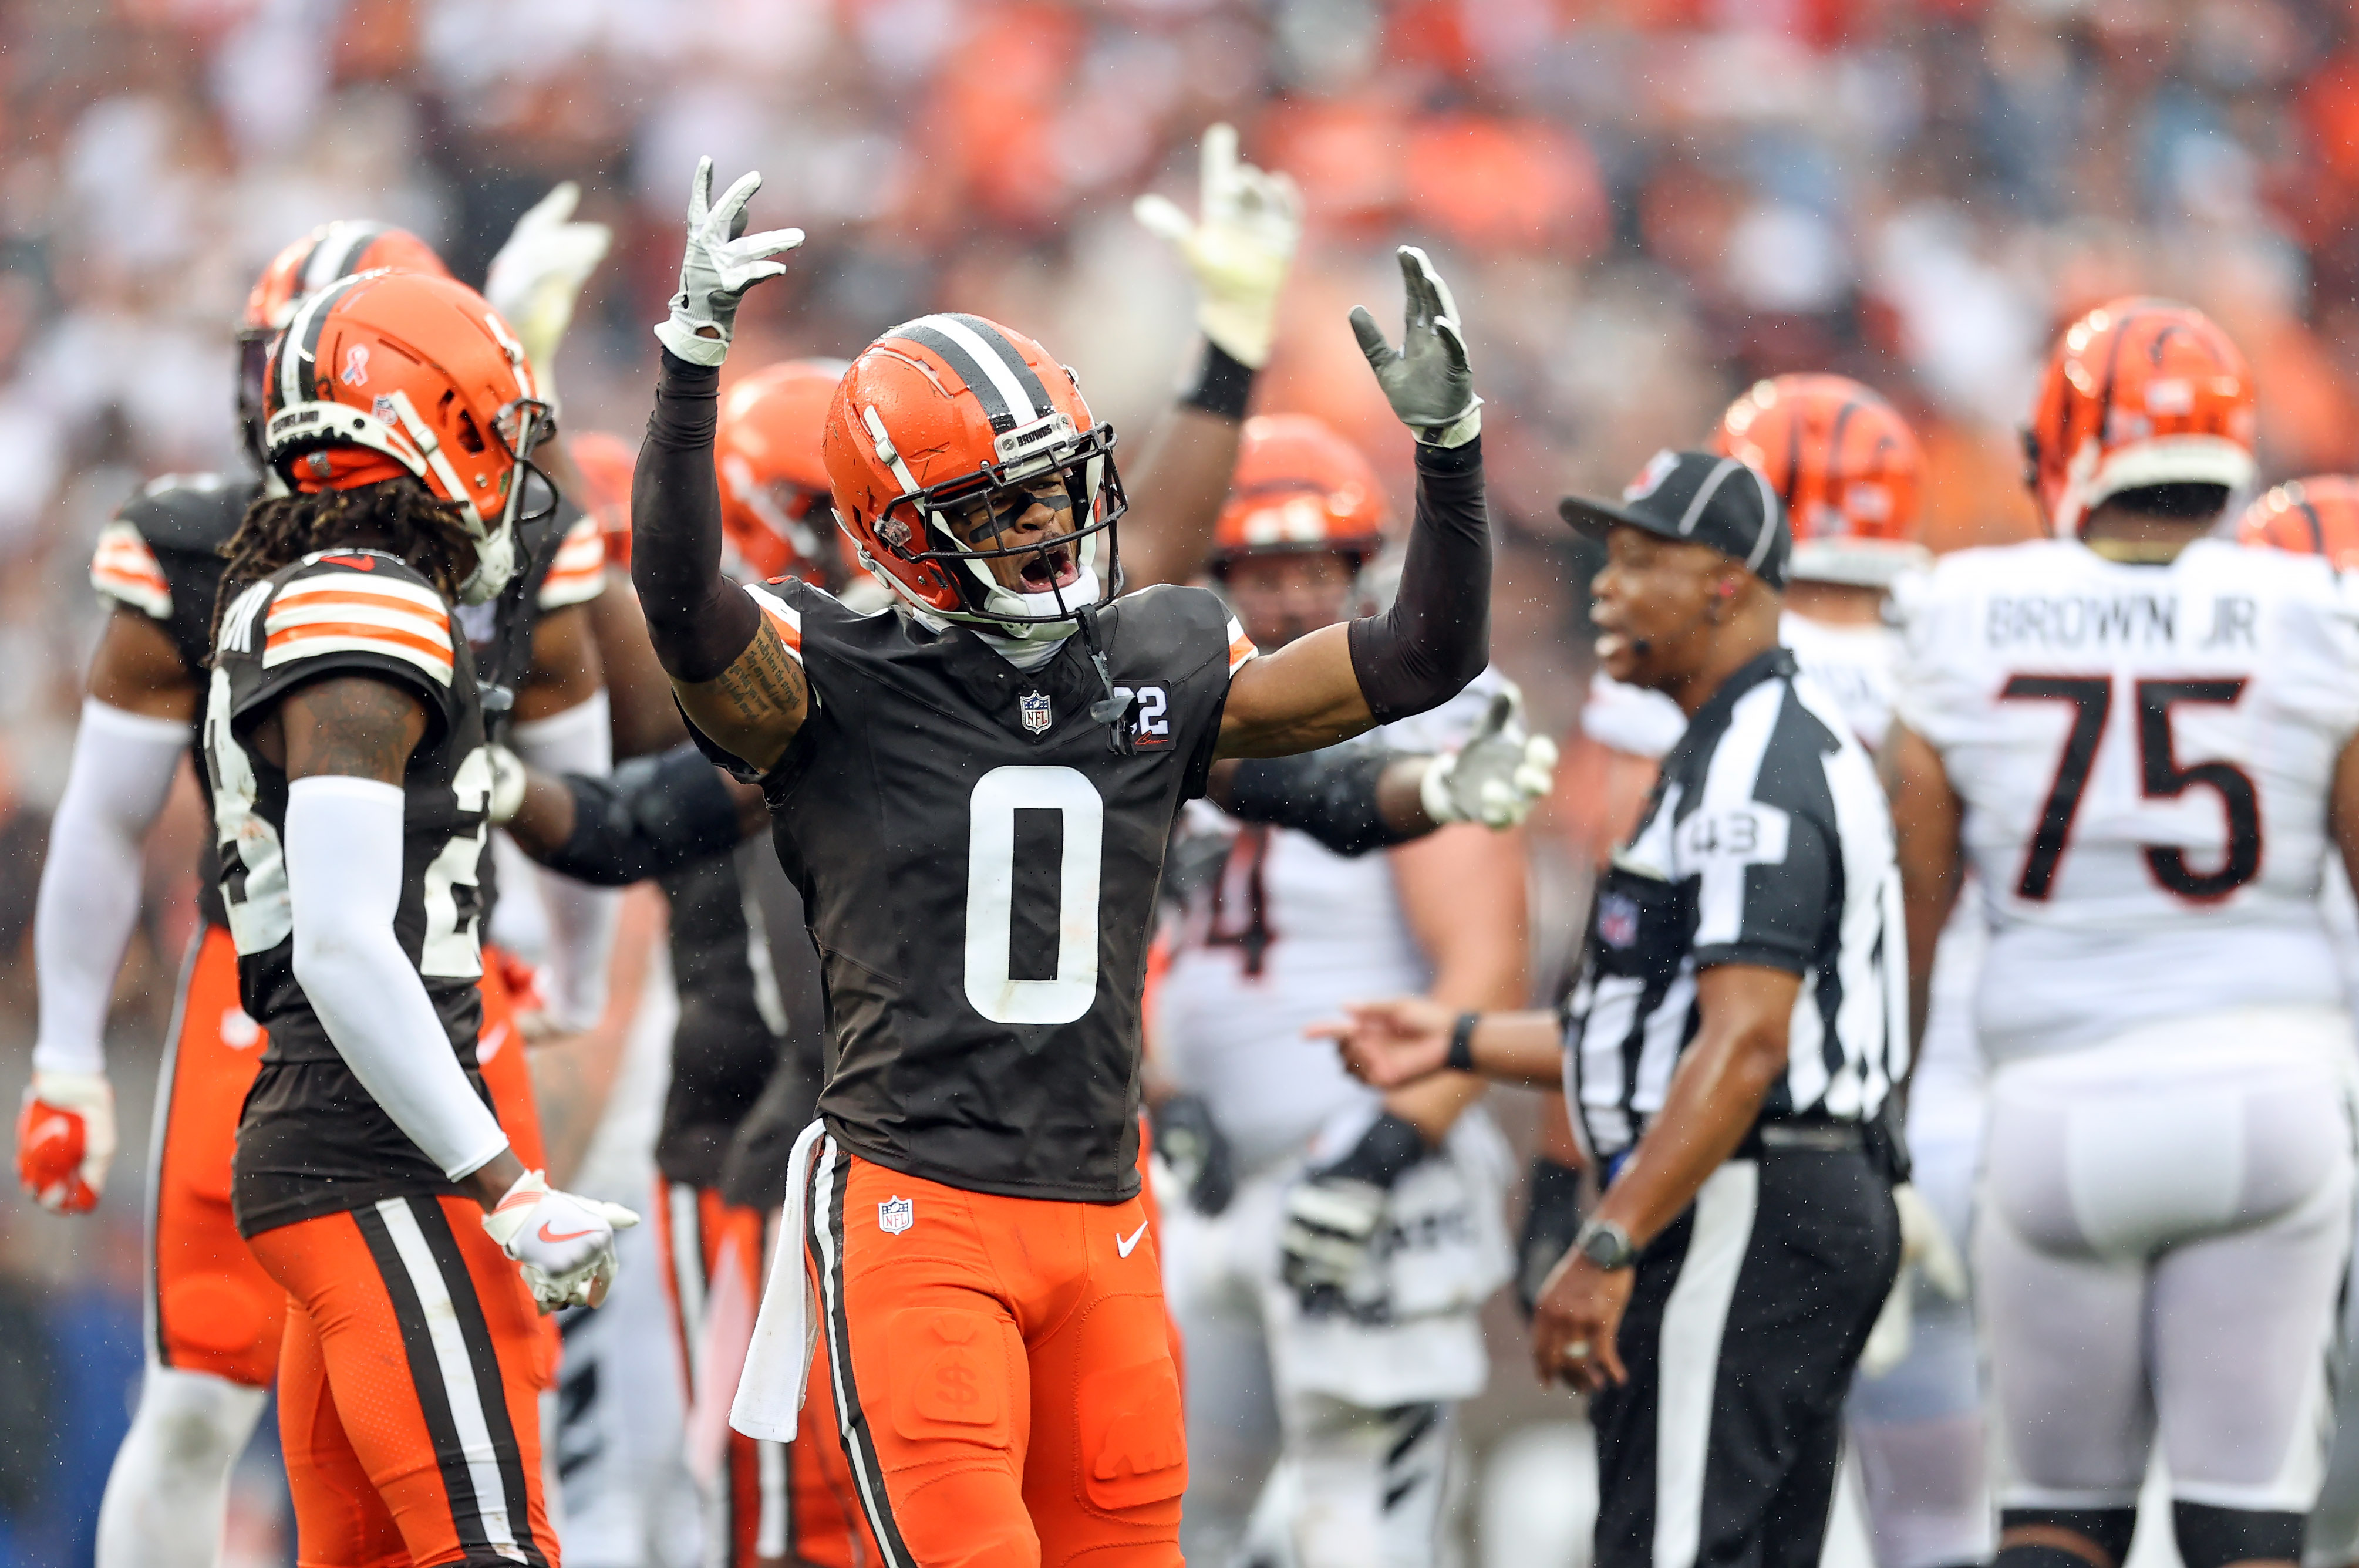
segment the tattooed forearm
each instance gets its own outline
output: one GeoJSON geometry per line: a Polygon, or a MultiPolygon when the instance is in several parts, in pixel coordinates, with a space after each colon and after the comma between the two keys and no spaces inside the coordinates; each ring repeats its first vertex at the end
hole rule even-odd
{"type": "Polygon", "coordinates": [[[712,740],[754,766],[766,768],[777,761],[803,723],[810,699],[808,681],[801,667],[766,617],[752,641],[730,666],[712,681],[674,683],[683,708],[712,740]]]}
{"type": "Polygon", "coordinates": [[[338,676],[305,685],[287,697],[274,718],[283,732],[287,774],[290,779],[326,775],[357,777],[397,785],[403,781],[408,758],[424,734],[427,713],[419,699],[395,683],[367,676],[338,676]]]}

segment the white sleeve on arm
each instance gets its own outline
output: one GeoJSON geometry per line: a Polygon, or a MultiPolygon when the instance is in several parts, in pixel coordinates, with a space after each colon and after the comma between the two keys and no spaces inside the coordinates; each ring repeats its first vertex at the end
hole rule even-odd
{"type": "Polygon", "coordinates": [[[86,698],[63,794],[56,810],[38,894],[34,936],[39,1012],[33,1064],[40,1071],[98,1073],[104,1071],[103,1030],[115,977],[141,907],[143,841],[162,808],[192,730],[187,722],[134,713],[86,698]]]}
{"type": "Polygon", "coordinates": [[[404,794],[397,786],[345,775],[299,779],[289,785],[284,838],[296,977],[339,1052],[367,1092],[429,1160],[455,1181],[481,1167],[507,1148],[507,1138],[458,1062],[421,978],[398,943],[393,928],[402,887],[404,794]]]}
{"type": "MultiPolygon", "coordinates": [[[[548,1014],[560,1029],[574,1033],[595,1026],[604,1007],[611,953],[618,918],[621,890],[597,887],[542,868],[537,881],[549,923],[551,985],[548,1014]]],[[[610,701],[603,687],[588,700],[548,718],[516,723],[509,735],[515,751],[529,765],[545,772],[604,777],[612,772],[610,701]]]]}

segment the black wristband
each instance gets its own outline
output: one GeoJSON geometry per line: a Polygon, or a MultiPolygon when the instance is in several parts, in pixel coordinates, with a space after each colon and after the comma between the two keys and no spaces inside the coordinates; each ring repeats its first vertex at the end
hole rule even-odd
{"type": "Polygon", "coordinates": [[[1404,842],[1416,834],[1395,830],[1384,822],[1378,799],[1382,777],[1397,755],[1381,745],[1359,740],[1284,758],[1245,760],[1237,765],[1218,803],[1244,822],[1278,824],[1304,831],[1334,854],[1353,856],[1404,842]]]}
{"type": "Polygon", "coordinates": [[[1205,342],[1205,354],[1194,387],[1180,397],[1181,405],[1198,408],[1216,416],[1240,422],[1245,419],[1256,371],[1235,359],[1209,339],[1205,342]]]}
{"type": "Polygon", "coordinates": [[[1472,1037],[1483,1016],[1475,1010],[1462,1012],[1454,1021],[1450,1034],[1445,1067],[1451,1071],[1472,1073],[1477,1071],[1472,1052],[1472,1037]]]}

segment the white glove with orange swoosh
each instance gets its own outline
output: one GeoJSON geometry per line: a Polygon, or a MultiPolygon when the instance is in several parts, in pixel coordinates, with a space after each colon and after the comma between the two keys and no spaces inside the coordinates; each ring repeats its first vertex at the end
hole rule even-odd
{"type": "Polygon", "coordinates": [[[551,1189],[540,1171],[527,1171],[482,1221],[486,1231],[521,1268],[525,1280],[544,1313],[571,1304],[601,1305],[618,1269],[613,1233],[639,1224],[639,1216],[629,1208],[551,1189]]]}

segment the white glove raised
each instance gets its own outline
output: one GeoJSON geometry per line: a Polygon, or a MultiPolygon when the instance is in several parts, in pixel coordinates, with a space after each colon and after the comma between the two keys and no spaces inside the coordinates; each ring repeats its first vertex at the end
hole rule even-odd
{"type": "Polygon", "coordinates": [[[582,195],[579,184],[562,181],[524,214],[489,267],[484,296],[516,332],[546,397],[555,354],[571,320],[581,290],[612,247],[612,230],[605,224],[570,221],[582,195]]]}
{"type": "Polygon", "coordinates": [[[800,229],[780,229],[745,235],[746,206],[762,181],[757,171],[741,176],[714,204],[712,200],[712,159],[701,158],[692,182],[687,215],[687,232],[679,290],[670,301],[670,316],[653,329],[662,344],[681,360],[715,367],[725,361],[735,315],[745,293],[757,282],[784,274],[786,267],[773,258],[801,245],[805,236],[800,229]]]}
{"type": "Polygon", "coordinates": [[[1520,688],[1506,681],[1504,690],[1494,696],[1478,729],[1460,749],[1435,757],[1419,783],[1420,803],[1426,814],[1438,824],[1477,822],[1497,832],[1520,824],[1552,789],[1559,750],[1551,739],[1524,733],[1520,688]]]}
{"type": "Polygon", "coordinates": [[[486,744],[485,750],[493,772],[486,807],[488,822],[494,826],[504,826],[512,821],[522,808],[527,790],[527,767],[514,752],[498,744],[486,744]]]}
{"type": "Polygon", "coordinates": [[[639,1215],[626,1207],[550,1189],[540,1171],[529,1171],[517,1179],[493,1211],[483,1217],[484,1228],[519,1264],[528,1288],[544,1313],[571,1304],[601,1305],[618,1269],[613,1233],[639,1224],[639,1215]]]}
{"type": "Polygon", "coordinates": [[[1968,1287],[1965,1269],[1945,1228],[1929,1203],[1908,1182],[1895,1187],[1893,1196],[1899,1220],[1902,1261],[1893,1287],[1873,1327],[1860,1359],[1860,1372],[1873,1378],[1893,1370],[1907,1357],[1912,1337],[1911,1300],[1912,1272],[1922,1277],[1927,1284],[1951,1301],[1964,1301],[1968,1287]]]}
{"type": "Polygon", "coordinates": [[[1448,448],[1465,444],[1480,434],[1479,397],[1474,393],[1455,299],[1421,248],[1405,245],[1397,250],[1407,294],[1403,346],[1394,350],[1365,307],[1354,307],[1349,318],[1362,350],[1397,416],[1429,444],[1448,448]]]}
{"type": "Polygon", "coordinates": [[[44,1209],[60,1214],[86,1214],[97,1205],[117,1138],[111,1085],[104,1074],[36,1070],[24,1096],[17,1124],[17,1156],[20,1181],[44,1209]]]}
{"type": "Polygon", "coordinates": [[[1199,218],[1192,220],[1177,204],[1159,194],[1142,195],[1133,204],[1134,216],[1148,230],[1175,247],[1195,278],[1199,291],[1198,323],[1207,338],[1228,355],[1252,369],[1264,367],[1271,352],[1278,301],[1302,231],[1301,200],[1294,182],[1286,174],[1266,172],[1238,158],[1238,136],[1232,125],[1217,123],[1207,129],[1201,145],[1199,218]]]}

